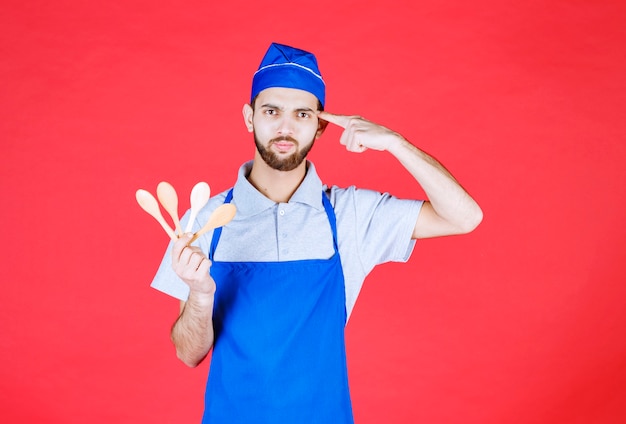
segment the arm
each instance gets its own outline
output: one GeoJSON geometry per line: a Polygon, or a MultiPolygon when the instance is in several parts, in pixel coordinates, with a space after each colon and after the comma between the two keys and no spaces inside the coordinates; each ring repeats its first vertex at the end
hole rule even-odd
{"type": "Polygon", "coordinates": [[[443,166],[434,158],[416,147],[399,134],[381,126],[356,116],[335,115],[325,112],[319,112],[319,118],[343,127],[345,129],[340,139],[349,151],[362,152],[369,148],[389,152],[401,163],[423,188],[429,200],[425,202],[414,227],[413,238],[424,238],[468,233],[475,229],[482,220],[482,211],[478,205],[443,166]]]}
{"type": "Polygon", "coordinates": [[[435,159],[411,144],[406,140],[402,138],[390,144],[388,151],[397,158],[400,162],[418,182],[424,190],[429,200],[425,202],[419,215],[413,233],[413,238],[424,238],[468,233],[474,230],[482,220],[482,211],[478,205],[443,166],[435,159]]]}
{"type": "Polygon", "coordinates": [[[189,296],[186,302],[181,302],[181,309],[180,314],[173,326],[171,332],[171,339],[175,346],[178,358],[190,367],[195,367],[205,358],[213,345],[214,337],[212,318],[215,284],[209,273],[211,263],[198,247],[188,245],[191,235],[187,234],[175,242],[172,252],[172,265],[176,273],[190,288],[189,296]]]}

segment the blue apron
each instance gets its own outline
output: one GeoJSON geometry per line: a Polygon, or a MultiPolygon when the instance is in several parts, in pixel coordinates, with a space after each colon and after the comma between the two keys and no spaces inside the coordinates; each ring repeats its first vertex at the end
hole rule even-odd
{"type": "MultiPolygon", "coordinates": [[[[331,258],[280,262],[218,262],[213,259],[221,234],[221,228],[214,231],[209,257],[213,262],[210,272],[216,284],[213,320],[215,339],[205,397],[205,410],[202,423],[215,424],[330,424],[353,424],[352,410],[348,386],[344,332],[346,318],[344,278],[337,246],[336,221],[334,211],[326,195],[322,193],[323,203],[332,229],[335,252],[331,258]]],[[[226,197],[225,204],[232,200],[232,189],[226,197]]]]}

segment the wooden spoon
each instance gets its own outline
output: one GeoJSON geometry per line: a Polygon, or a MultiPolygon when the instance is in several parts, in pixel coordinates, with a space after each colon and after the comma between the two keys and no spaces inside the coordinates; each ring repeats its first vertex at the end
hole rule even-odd
{"type": "Polygon", "coordinates": [[[147,191],[142,189],[138,189],[136,193],[136,199],[141,208],[156,219],[160,223],[163,228],[173,241],[177,241],[177,237],[174,232],[169,226],[164,219],[160,211],[158,203],[154,196],[147,191]]]}
{"type": "Polygon", "coordinates": [[[189,219],[185,229],[185,233],[190,232],[193,226],[193,224],[198,213],[206,204],[210,197],[210,189],[209,185],[205,182],[198,182],[192,189],[190,196],[190,201],[191,211],[189,219]]]}
{"type": "Polygon", "coordinates": [[[173,186],[167,182],[163,181],[158,184],[157,189],[157,196],[160,202],[164,209],[168,212],[171,217],[173,221],[179,236],[183,234],[178,214],[178,197],[176,192],[173,186]]]}
{"type": "Polygon", "coordinates": [[[208,231],[225,225],[231,221],[235,215],[236,211],[236,207],[232,204],[229,203],[221,205],[213,211],[206,224],[197,232],[193,236],[189,243],[190,244],[196,240],[200,236],[208,231]]]}

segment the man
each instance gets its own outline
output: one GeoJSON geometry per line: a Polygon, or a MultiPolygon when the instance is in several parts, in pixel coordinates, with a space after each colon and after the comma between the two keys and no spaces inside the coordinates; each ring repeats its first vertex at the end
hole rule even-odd
{"type": "Polygon", "coordinates": [[[244,124],[254,136],[256,148],[253,161],[242,165],[234,188],[212,198],[193,223],[197,230],[218,205],[231,201],[238,208],[233,222],[198,239],[198,246],[189,246],[190,233],[171,244],[151,286],[181,299],[181,312],[170,333],[179,358],[189,366],[197,366],[213,348],[205,398],[204,423],[353,423],[345,356],[344,327],[365,277],[375,265],[390,261],[407,261],[416,239],[472,232],[483,217],[479,206],[436,160],[411,144],[399,134],[359,117],[336,115],[323,111],[326,89],[315,58],[310,52],[272,43],[253,78],[251,102],[243,107],[244,124]],[[369,190],[323,186],[312,164],[304,159],[316,140],[321,136],[329,122],[344,128],[340,141],[352,153],[370,149],[391,152],[424,189],[429,201],[401,199],[369,190]]]}

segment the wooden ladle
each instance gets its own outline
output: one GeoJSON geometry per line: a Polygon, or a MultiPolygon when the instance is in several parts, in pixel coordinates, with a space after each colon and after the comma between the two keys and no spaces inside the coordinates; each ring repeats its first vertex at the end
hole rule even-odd
{"type": "Polygon", "coordinates": [[[190,244],[195,241],[198,237],[202,235],[208,231],[222,226],[227,224],[232,220],[236,213],[236,207],[232,204],[228,203],[221,205],[215,209],[204,226],[197,232],[193,236],[189,243],[190,244]]]}
{"type": "Polygon", "coordinates": [[[163,228],[173,241],[177,241],[177,237],[171,227],[167,223],[161,214],[159,206],[157,201],[152,194],[145,190],[139,189],[136,193],[136,199],[141,208],[156,219],[160,223],[163,228]]]}
{"type": "Polygon", "coordinates": [[[157,192],[157,197],[163,207],[168,213],[171,217],[173,221],[179,236],[183,234],[178,214],[178,197],[176,192],[173,186],[167,182],[163,181],[158,184],[156,194],[157,192]]]}
{"type": "Polygon", "coordinates": [[[190,202],[191,210],[189,220],[187,224],[185,229],[185,233],[190,232],[193,226],[193,224],[198,213],[206,204],[210,197],[210,189],[209,185],[205,182],[198,182],[192,189],[190,196],[190,202]]]}

